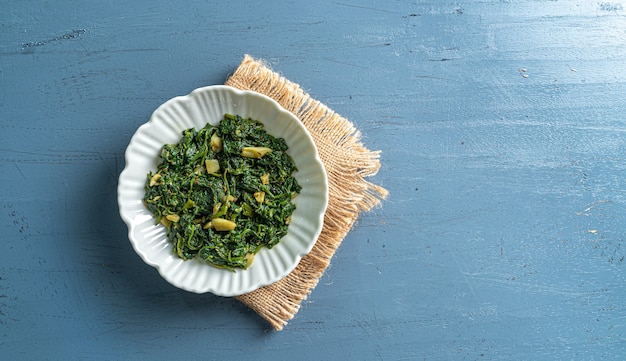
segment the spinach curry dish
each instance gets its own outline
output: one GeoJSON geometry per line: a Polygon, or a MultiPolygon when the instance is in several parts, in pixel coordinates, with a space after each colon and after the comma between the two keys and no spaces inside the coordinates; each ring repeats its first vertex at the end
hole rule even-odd
{"type": "Polygon", "coordinates": [[[263,247],[270,249],[278,243],[286,234],[295,206],[292,200],[302,188],[291,174],[297,170],[294,160],[286,153],[287,147],[284,139],[274,137],[267,133],[262,123],[256,120],[243,118],[237,115],[226,114],[217,126],[208,124],[197,132],[194,128],[183,130],[180,143],[163,145],[160,156],[162,160],[155,173],[150,172],[145,186],[144,204],[153,214],[156,220],[165,226],[168,240],[172,242],[177,256],[185,260],[199,257],[215,267],[232,270],[245,269],[250,266],[256,253],[263,247]]]}

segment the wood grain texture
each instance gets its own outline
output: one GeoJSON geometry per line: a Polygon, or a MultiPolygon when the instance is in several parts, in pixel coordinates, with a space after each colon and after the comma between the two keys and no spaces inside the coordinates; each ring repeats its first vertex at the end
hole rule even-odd
{"type": "Polygon", "coordinates": [[[626,136],[626,11],[622,2],[550,1],[318,1],[314,2],[208,1],[184,5],[170,1],[77,2],[5,1],[0,12],[0,217],[3,250],[0,254],[0,354],[9,359],[212,359],[254,357],[261,360],[303,359],[442,360],[619,360],[626,354],[624,191],[626,136]],[[382,208],[363,214],[336,254],[322,280],[285,330],[277,334],[252,312],[235,300],[183,292],[166,283],[132,251],[117,211],[116,187],[126,145],[135,130],[161,102],[200,86],[223,83],[246,53],[266,60],[275,69],[358,126],[369,149],[381,149],[382,169],[372,181],[391,191],[382,208]]]}

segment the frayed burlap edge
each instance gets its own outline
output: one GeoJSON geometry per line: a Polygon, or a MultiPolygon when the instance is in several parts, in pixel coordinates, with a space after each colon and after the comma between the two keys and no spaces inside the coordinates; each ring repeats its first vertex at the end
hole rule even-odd
{"type": "Polygon", "coordinates": [[[275,100],[283,107],[294,114],[306,126],[313,138],[328,175],[329,187],[329,201],[321,233],[311,252],[302,259],[294,271],[276,283],[237,297],[237,299],[255,311],[275,329],[280,331],[298,312],[301,303],[315,287],[329,264],[334,253],[356,220],[360,211],[366,211],[379,204],[387,195],[388,191],[363,179],[377,173],[380,167],[380,151],[369,151],[361,142],[361,135],[351,122],[337,114],[325,105],[312,98],[297,85],[271,70],[265,63],[246,55],[242,62],[225,84],[243,90],[250,90],[267,95],[275,100]]]}

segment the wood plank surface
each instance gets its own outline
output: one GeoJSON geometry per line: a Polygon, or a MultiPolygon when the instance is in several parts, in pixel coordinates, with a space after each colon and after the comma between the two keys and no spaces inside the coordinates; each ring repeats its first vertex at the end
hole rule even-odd
{"type": "Polygon", "coordinates": [[[626,354],[625,211],[626,139],[626,11],[621,1],[603,2],[551,0],[389,1],[167,1],[27,1],[0,2],[0,227],[0,356],[8,360],[219,360],[224,359],[297,360],[621,360],[626,354]],[[233,299],[187,293],[168,284],[133,252],[117,209],[116,188],[130,137],[160,103],[204,85],[222,84],[246,54],[259,58],[355,124],[368,148],[382,151],[382,169],[371,181],[391,191],[383,206],[362,215],[337,252],[328,271],[292,321],[280,332],[274,332],[255,313],[233,299]]]}

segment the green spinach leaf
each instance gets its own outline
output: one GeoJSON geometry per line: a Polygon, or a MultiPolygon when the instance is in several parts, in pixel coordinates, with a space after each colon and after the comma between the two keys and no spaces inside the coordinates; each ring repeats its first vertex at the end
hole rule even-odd
{"type": "Polygon", "coordinates": [[[272,249],[286,235],[295,205],[292,201],[302,188],[292,174],[297,171],[296,164],[286,152],[288,148],[284,140],[268,134],[260,121],[234,115],[226,114],[217,126],[207,125],[199,131],[193,128],[183,131],[180,143],[163,145],[160,156],[162,160],[156,171],[148,173],[145,188],[144,204],[154,215],[157,223],[162,223],[178,257],[186,260],[198,257],[217,267],[233,270],[238,268],[245,269],[250,266],[255,254],[264,247],[272,249]]]}

